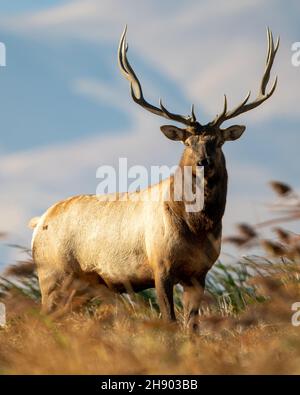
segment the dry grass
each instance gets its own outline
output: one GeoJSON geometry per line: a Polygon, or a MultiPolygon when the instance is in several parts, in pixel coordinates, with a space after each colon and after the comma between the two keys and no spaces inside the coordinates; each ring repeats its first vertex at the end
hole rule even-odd
{"type": "MultiPolygon", "coordinates": [[[[15,297],[14,303],[23,309],[23,313],[10,314],[8,326],[0,331],[0,372],[4,374],[171,374],[237,374],[241,373],[300,374],[300,328],[291,326],[291,305],[299,288],[281,287],[274,292],[280,294],[271,302],[250,308],[238,317],[214,315],[207,315],[202,318],[202,328],[200,334],[190,335],[180,326],[166,325],[148,308],[142,307],[142,303],[133,309],[129,304],[118,301],[113,305],[104,304],[96,308],[92,314],[85,311],[74,313],[56,322],[40,315],[38,304],[15,297]]],[[[272,288],[275,284],[266,284],[272,288]]]]}
{"type": "MultiPolygon", "coordinates": [[[[7,306],[8,319],[7,327],[0,329],[0,373],[5,374],[211,374],[300,374],[300,328],[291,324],[292,304],[300,301],[300,292],[299,236],[276,227],[276,240],[262,240],[258,228],[243,224],[238,227],[239,234],[227,239],[240,247],[245,246],[249,252],[252,245],[260,245],[265,251],[263,258],[249,258],[226,267],[218,264],[208,279],[208,291],[201,309],[201,331],[197,334],[187,333],[183,325],[182,308],[178,297],[176,306],[178,325],[167,325],[160,321],[154,295],[150,292],[143,293],[130,300],[123,296],[112,296],[102,300],[97,299],[75,311],[57,320],[41,315],[38,285],[33,266],[26,261],[8,269],[0,285],[0,298],[7,306]]],[[[282,188],[276,183],[278,194],[291,194],[291,189],[282,188]]],[[[294,203],[293,213],[298,212],[294,203]]]]}

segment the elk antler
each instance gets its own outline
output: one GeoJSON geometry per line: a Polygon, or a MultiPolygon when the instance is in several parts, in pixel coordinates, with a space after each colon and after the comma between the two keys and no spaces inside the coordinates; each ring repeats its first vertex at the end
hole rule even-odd
{"type": "Polygon", "coordinates": [[[266,93],[266,88],[270,78],[270,73],[273,63],[276,54],[279,46],[279,36],[274,48],[273,36],[271,31],[267,28],[268,47],[265,70],[262,79],[259,92],[257,98],[252,102],[248,103],[250,96],[251,92],[249,91],[247,95],[243,101],[235,108],[227,113],[227,98],[224,94],[224,104],[222,113],[215,118],[211,124],[214,126],[220,126],[223,122],[239,115],[250,110],[255,108],[261,104],[265,101],[272,95],[275,90],[277,83],[277,75],[269,93],[266,93]]]}
{"type": "Polygon", "coordinates": [[[185,125],[192,127],[196,126],[196,124],[201,125],[196,121],[196,117],[194,111],[194,105],[192,105],[191,114],[190,116],[184,116],[177,114],[172,113],[167,110],[163,105],[161,99],[159,103],[161,108],[156,107],[149,103],[144,99],[142,90],[141,85],[136,75],[128,61],[126,54],[128,47],[126,41],[126,37],[127,27],[126,25],[122,35],[120,41],[118,52],[119,67],[120,67],[122,73],[125,77],[130,83],[132,97],[135,102],[140,105],[147,110],[155,114],[166,118],[175,121],[182,123],[185,125]]]}

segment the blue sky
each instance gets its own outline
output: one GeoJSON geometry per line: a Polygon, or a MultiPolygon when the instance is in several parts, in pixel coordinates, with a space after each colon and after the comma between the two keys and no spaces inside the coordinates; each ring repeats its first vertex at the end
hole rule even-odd
{"type": "MultiPolygon", "coordinates": [[[[221,108],[223,93],[227,94],[230,106],[236,105],[250,88],[255,96],[262,74],[266,50],[266,25],[270,26],[275,36],[281,35],[281,46],[273,68],[272,79],[277,74],[279,78],[278,88],[273,97],[261,107],[238,118],[235,122],[248,125],[243,138],[225,147],[230,180],[227,210],[224,220],[226,233],[230,231],[234,223],[246,220],[255,222],[264,218],[260,206],[271,197],[266,183],[271,179],[280,179],[299,187],[300,99],[300,69],[291,65],[291,44],[300,40],[300,3],[295,0],[285,2],[273,0],[187,1],[82,0],[66,1],[28,1],[16,2],[0,0],[0,41],[5,43],[7,50],[7,68],[0,68],[0,106],[1,116],[0,171],[1,194],[0,201],[1,231],[9,231],[9,242],[30,245],[31,231],[26,227],[29,218],[40,214],[57,200],[74,194],[95,192],[97,184],[95,175],[97,167],[103,164],[117,164],[117,158],[124,156],[129,158],[129,164],[163,164],[172,165],[177,163],[183,146],[164,139],[158,128],[164,122],[138,108],[131,100],[128,87],[118,70],[116,52],[119,38],[125,24],[128,23],[129,56],[142,82],[146,97],[155,104],[160,96],[172,111],[188,114],[191,102],[195,102],[198,118],[203,124],[212,119],[221,108]]],[[[16,257],[11,250],[1,246],[0,264],[16,257]]]]}
{"type": "Polygon", "coordinates": [[[46,8],[54,5],[58,5],[64,3],[64,1],[56,0],[43,0],[42,2],[38,2],[35,0],[26,0],[17,2],[13,2],[9,0],[0,0],[1,15],[2,14],[9,15],[11,14],[16,15],[25,12],[34,12],[40,10],[42,10],[46,8]]]}

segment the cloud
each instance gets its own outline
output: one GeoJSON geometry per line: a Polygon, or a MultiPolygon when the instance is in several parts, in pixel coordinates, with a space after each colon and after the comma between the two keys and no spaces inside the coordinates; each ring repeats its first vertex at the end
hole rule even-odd
{"type": "Polygon", "coordinates": [[[132,106],[128,105],[128,101],[126,100],[124,101],[121,94],[113,89],[110,84],[95,79],[87,78],[79,78],[81,79],[74,80],[71,87],[73,92],[93,100],[97,103],[105,102],[107,104],[111,104],[124,110],[128,113],[132,113],[132,106]]]}

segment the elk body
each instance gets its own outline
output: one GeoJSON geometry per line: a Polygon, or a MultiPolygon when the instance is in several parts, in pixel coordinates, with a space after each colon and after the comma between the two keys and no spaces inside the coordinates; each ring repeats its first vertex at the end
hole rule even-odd
{"type": "Polygon", "coordinates": [[[174,175],[158,184],[136,193],[141,197],[136,200],[123,201],[119,199],[112,201],[107,196],[85,195],[73,197],[57,203],[51,207],[39,218],[31,223],[34,230],[32,245],[33,258],[37,267],[44,309],[48,312],[54,311],[60,303],[60,292],[66,278],[84,278],[94,286],[101,284],[117,292],[123,292],[129,289],[136,291],[155,286],[162,317],[167,320],[175,320],[173,300],[173,286],[178,283],[183,286],[183,300],[187,324],[196,329],[199,306],[204,290],[206,274],[218,258],[221,245],[222,219],[225,209],[227,189],[227,172],[222,147],[225,141],[234,140],[240,137],[245,130],[245,126],[235,125],[224,129],[220,128],[223,122],[258,106],[270,97],[275,90],[277,79],[268,93],[266,91],[274,58],[278,48],[279,40],[274,47],[272,34],[268,29],[268,49],[265,69],[257,98],[249,103],[250,92],[237,108],[227,111],[227,100],[225,95],[223,111],[210,123],[203,125],[196,120],[193,107],[191,115],[186,117],[169,112],[160,102],[160,107],[153,106],[144,99],[141,86],[127,58],[126,28],[121,38],[118,54],[121,71],[130,83],[133,100],[152,113],[183,124],[184,129],[169,125],[160,127],[168,139],[181,141],[185,146],[179,167],[191,166],[194,183],[197,177],[196,166],[204,166],[204,208],[197,212],[186,212],[184,198],[181,202],[174,199],[153,201],[141,198],[150,190],[162,196],[174,184],[174,175]]]}

